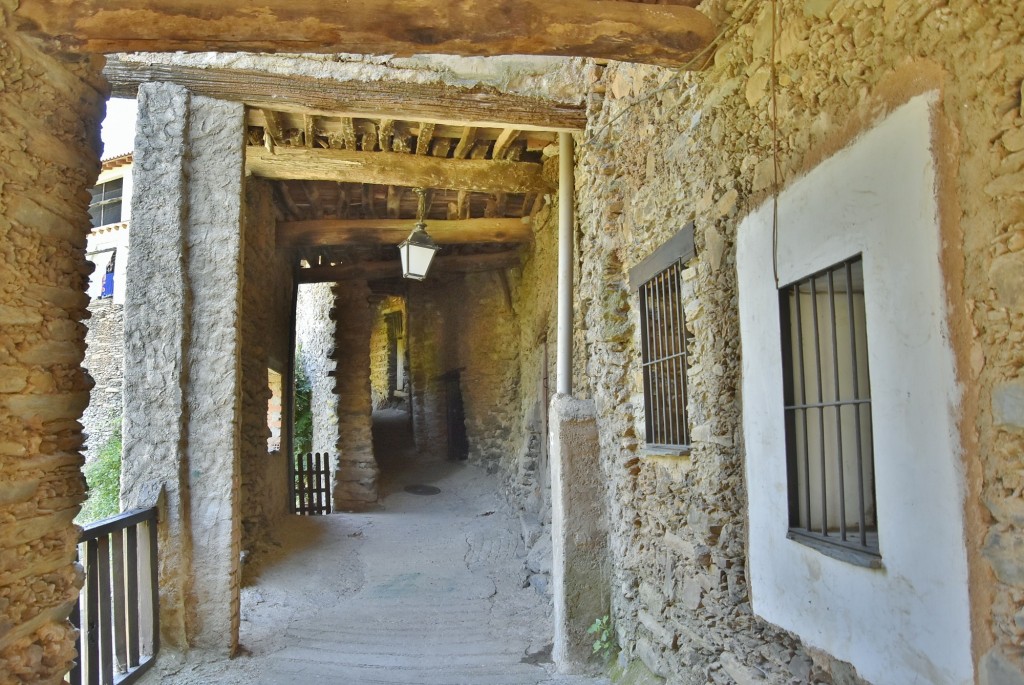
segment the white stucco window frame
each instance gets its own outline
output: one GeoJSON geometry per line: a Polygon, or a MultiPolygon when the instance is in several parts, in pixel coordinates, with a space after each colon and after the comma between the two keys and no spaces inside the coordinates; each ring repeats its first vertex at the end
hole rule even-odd
{"type": "Polygon", "coordinates": [[[743,220],[738,231],[737,260],[742,348],[742,386],[749,524],[749,570],[754,613],[800,636],[806,643],[853,664],[861,676],[872,682],[939,685],[973,683],[964,508],[965,485],[957,420],[960,398],[946,317],[931,119],[939,98],[933,93],[914,97],[844,149],[795,182],[778,198],[778,283],[788,283],[862,253],[872,406],[877,518],[883,568],[871,569],[851,564],[786,538],[789,524],[779,300],[773,269],[772,205],[770,201],[743,220]]]}

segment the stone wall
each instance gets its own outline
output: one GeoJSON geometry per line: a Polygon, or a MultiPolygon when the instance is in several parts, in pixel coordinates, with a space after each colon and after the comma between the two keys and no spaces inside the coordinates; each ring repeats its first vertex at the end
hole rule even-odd
{"type": "Polygon", "coordinates": [[[363,281],[347,281],[334,286],[335,304],[330,316],[337,326],[333,359],[337,362],[334,391],[338,398],[338,425],[339,439],[334,451],[336,455],[333,483],[334,509],[339,510],[360,510],[374,506],[378,499],[377,481],[379,470],[374,457],[371,418],[372,407],[370,389],[370,337],[375,309],[369,301],[370,291],[363,281]]]}
{"type": "Polygon", "coordinates": [[[85,258],[86,235],[89,229],[88,192],[99,172],[99,129],[106,87],[99,77],[100,60],[66,61],[41,51],[9,27],[12,2],[0,2],[0,116],[6,124],[0,129],[0,378],[0,682],[60,683],[74,658],[74,631],[66,619],[82,584],[80,568],[74,563],[78,531],[72,522],[85,495],[81,472],[83,438],[79,422],[93,384],[82,368],[86,330],[81,321],[89,316],[86,289],[89,267],[85,258]]]}
{"type": "MultiPolygon", "coordinates": [[[[797,640],[751,615],[746,573],[745,491],[738,391],[740,350],[736,303],[734,234],[738,219],[768,196],[773,178],[770,80],[771,4],[709,0],[701,6],[726,33],[708,70],[688,74],[623,64],[593,65],[590,127],[578,154],[577,178],[582,272],[577,299],[588,359],[582,394],[596,398],[603,465],[609,485],[614,617],[625,657],[642,659],[654,672],[680,683],[731,682],[760,678],[833,679],[849,676],[851,668],[804,650],[797,640]],[[694,336],[689,405],[694,444],[690,459],[662,459],[644,454],[636,299],[625,279],[628,270],[689,221],[695,221],[697,257],[686,271],[687,318],[694,336]]],[[[1019,563],[1022,535],[1019,470],[1014,465],[1024,445],[1019,369],[1024,366],[1023,239],[1024,114],[1022,106],[1024,7],[1011,0],[948,3],[812,0],[779,1],[778,139],[782,184],[835,151],[911,95],[934,88],[941,92],[938,158],[945,170],[940,183],[951,335],[964,388],[961,422],[967,486],[968,555],[972,566],[975,657],[982,662],[981,683],[1021,682],[1024,585],[1019,563]]]]}
{"type": "Polygon", "coordinates": [[[334,376],[337,365],[333,358],[335,343],[335,325],[329,315],[335,303],[332,285],[328,283],[299,285],[296,309],[296,331],[297,363],[301,363],[310,382],[312,394],[311,407],[313,418],[313,429],[312,446],[314,452],[334,454],[339,439],[338,430],[338,400],[334,390],[335,383],[334,376]]]}
{"type": "Polygon", "coordinates": [[[125,362],[122,482],[122,507],[151,506],[160,501],[159,566],[162,645],[182,648],[204,647],[231,654],[237,645],[239,617],[241,367],[240,363],[243,250],[243,106],[193,95],[176,85],[149,83],[139,88],[139,112],[135,150],[132,239],[125,310],[125,362]]]}
{"type": "Polygon", "coordinates": [[[448,342],[448,331],[445,323],[447,312],[444,299],[433,294],[433,290],[444,277],[428,279],[409,288],[407,297],[409,341],[414,436],[417,452],[430,457],[445,458],[447,451],[447,435],[444,396],[444,387],[439,377],[456,366],[452,349],[448,342]]]}
{"type": "Polygon", "coordinates": [[[410,286],[408,307],[410,364],[412,370],[414,429],[418,451],[440,458],[446,458],[448,446],[447,423],[447,388],[442,376],[456,370],[459,374],[470,460],[495,470],[501,465],[511,469],[515,431],[517,427],[519,334],[518,323],[511,308],[511,291],[501,281],[512,276],[493,271],[467,274],[434,274],[425,281],[410,286]]]}
{"type": "Polygon", "coordinates": [[[242,370],[241,490],[242,548],[247,551],[257,548],[275,522],[288,511],[288,466],[285,454],[281,450],[269,451],[268,440],[272,436],[267,415],[272,394],[269,384],[269,368],[285,377],[289,351],[290,317],[292,282],[292,272],[288,254],[275,250],[275,223],[270,186],[265,182],[251,178],[246,181],[245,244],[241,321],[242,331],[240,350],[242,370]]]}
{"type": "Polygon", "coordinates": [[[92,299],[88,307],[90,314],[86,339],[87,346],[83,365],[95,383],[90,393],[89,405],[84,412],[81,422],[86,433],[85,456],[87,462],[95,458],[111,437],[122,413],[122,383],[124,348],[124,324],[123,305],[115,304],[112,298],[92,299]]]}
{"type": "MultiPolygon", "coordinates": [[[[395,341],[393,333],[389,333],[388,315],[400,315],[405,326],[405,299],[397,296],[387,296],[377,306],[370,341],[371,396],[374,410],[385,407],[392,399],[390,390],[397,370],[392,367],[390,350],[395,341]]],[[[404,355],[397,355],[393,365],[407,365],[404,355]]]]}

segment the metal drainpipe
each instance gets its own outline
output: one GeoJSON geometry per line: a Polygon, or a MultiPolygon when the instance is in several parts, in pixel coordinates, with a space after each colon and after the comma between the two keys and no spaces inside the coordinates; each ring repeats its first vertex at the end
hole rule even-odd
{"type": "Polygon", "coordinates": [[[558,280],[556,385],[557,394],[572,395],[573,319],[572,301],[573,297],[574,225],[574,161],[573,140],[570,133],[562,132],[559,136],[559,213],[558,280]]]}

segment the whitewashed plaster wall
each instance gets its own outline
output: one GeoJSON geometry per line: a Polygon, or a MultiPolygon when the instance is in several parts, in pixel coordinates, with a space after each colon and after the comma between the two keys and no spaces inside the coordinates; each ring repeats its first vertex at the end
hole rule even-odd
{"type": "Polygon", "coordinates": [[[786,537],[788,526],[786,452],[778,293],[772,265],[772,209],[770,201],[746,218],[739,227],[737,257],[743,362],[743,408],[749,514],[749,562],[753,607],[756,614],[799,635],[807,643],[852,663],[863,677],[877,684],[964,684],[973,682],[967,568],[963,514],[964,482],[957,418],[959,397],[946,322],[930,119],[938,98],[933,94],[914,98],[846,148],[791,185],[778,200],[778,280],[783,285],[861,253],[864,267],[881,569],[862,568],[825,555],[786,537]]]}

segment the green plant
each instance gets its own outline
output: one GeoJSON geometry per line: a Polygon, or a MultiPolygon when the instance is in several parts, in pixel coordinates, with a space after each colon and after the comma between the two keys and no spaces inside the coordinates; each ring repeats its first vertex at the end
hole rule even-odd
{"type": "Polygon", "coordinates": [[[611,617],[607,614],[596,619],[591,626],[587,629],[587,633],[595,636],[592,653],[599,654],[606,660],[610,658],[616,646],[615,638],[612,628],[611,617]]]}
{"type": "Polygon", "coordinates": [[[294,415],[294,454],[301,455],[312,451],[313,418],[312,413],[312,388],[303,361],[302,347],[297,347],[295,352],[293,409],[294,415]]]}
{"type": "Polygon", "coordinates": [[[86,524],[115,515],[120,511],[119,499],[122,446],[122,437],[121,418],[116,418],[113,423],[113,431],[110,437],[99,451],[96,459],[86,464],[83,470],[88,488],[88,497],[76,519],[77,524],[86,524]]]}

